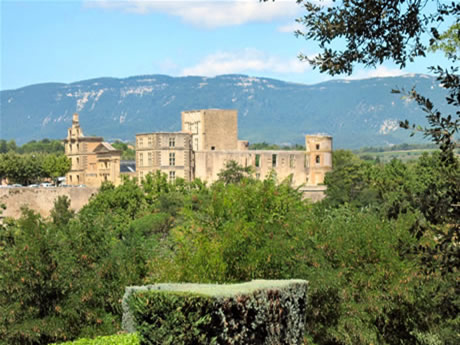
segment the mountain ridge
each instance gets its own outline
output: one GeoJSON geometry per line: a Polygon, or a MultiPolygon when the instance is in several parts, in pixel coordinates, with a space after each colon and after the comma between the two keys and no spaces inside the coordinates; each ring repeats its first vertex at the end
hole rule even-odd
{"type": "Polygon", "coordinates": [[[104,136],[106,140],[117,139],[133,141],[136,133],[140,132],[180,130],[180,112],[184,110],[210,108],[220,108],[237,109],[239,114],[239,137],[253,142],[290,143],[303,143],[303,134],[325,132],[333,136],[335,147],[354,148],[365,146],[380,146],[410,142],[420,142],[420,138],[409,140],[409,132],[399,129],[398,121],[406,119],[412,122],[424,124],[425,116],[415,103],[390,93],[392,88],[404,88],[409,91],[415,84],[420,93],[429,97],[443,111],[449,110],[444,100],[446,93],[433,76],[421,74],[392,77],[380,77],[355,80],[342,79],[325,81],[317,84],[301,84],[269,78],[248,76],[243,74],[229,74],[212,77],[190,76],[182,77],[154,74],[123,78],[103,77],[67,83],[43,83],[25,86],[18,89],[0,91],[1,128],[0,135],[1,139],[15,139],[20,144],[33,139],[50,138],[64,138],[71,123],[72,113],[79,112],[84,133],[104,136]]]}

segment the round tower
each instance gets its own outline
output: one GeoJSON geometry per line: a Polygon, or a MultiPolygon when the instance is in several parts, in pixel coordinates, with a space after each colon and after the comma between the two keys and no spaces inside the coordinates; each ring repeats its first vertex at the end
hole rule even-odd
{"type": "Polygon", "coordinates": [[[324,177],[327,172],[332,170],[332,137],[328,135],[324,134],[317,134],[313,135],[306,135],[306,151],[308,156],[309,164],[309,176],[308,185],[314,185],[323,184],[324,180],[324,177]]]}

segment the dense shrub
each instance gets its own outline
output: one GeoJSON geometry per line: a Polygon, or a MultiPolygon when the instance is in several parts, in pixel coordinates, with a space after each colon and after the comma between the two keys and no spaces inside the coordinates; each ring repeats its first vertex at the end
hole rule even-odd
{"type": "MultiPolygon", "coordinates": [[[[93,339],[88,339],[84,338],[73,341],[61,343],[59,345],[139,345],[138,337],[136,333],[129,334],[122,334],[109,336],[105,336],[97,337],[93,339]]],[[[58,343],[50,345],[58,345],[58,343]]]]}
{"type": "MultiPolygon", "coordinates": [[[[129,306],[125,320],[130,320],[130,314],[134,315],[135,325],[142,344],[160,345],[225,344],[275,344],[294,345],[303,343],[303,337],[306,301],[307,281],[255,281],[248,283],[229,285],[201,284],[161,284],[137,288],[128,288],[124,298],[129,306]]],[[[128,321],[127,326],[131,327],[128,321]]]]}

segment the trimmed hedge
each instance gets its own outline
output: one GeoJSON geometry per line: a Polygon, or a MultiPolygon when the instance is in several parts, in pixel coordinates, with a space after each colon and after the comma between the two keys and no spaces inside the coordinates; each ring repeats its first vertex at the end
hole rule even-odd
{"type": "Polygon", "coordinates": [[[93,339],[82,338],[74,341],[57,344],[58,343],[50,345],[139,345],[139,340],[136,333],[132,333],[128,334],[123,334],[97,337],[93,339]]]}
{"type": "Polygon", "coordinates": [[[128,287],[123,298],[123,327],[130,332],[137,330],[141,345],[151,345],[232,344],[289,345],[302,344],[307,300],[307,282],[303,280],[257,280],[247,283],[227,285],[205,284],[161,284],[139,287],[128,287]]]}

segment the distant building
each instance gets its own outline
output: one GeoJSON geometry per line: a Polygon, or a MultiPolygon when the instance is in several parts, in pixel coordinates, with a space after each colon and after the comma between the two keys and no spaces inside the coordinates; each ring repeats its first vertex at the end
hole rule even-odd
{"type": "Polygon", "coordinates": [[[139,181],[149,173],[159,170],[167,174],[170,180],[174,180],[177,178],[182,178],[187,181],[193,179],[192,139],[192,137],[189,133],[177,132],[158,132],[156,133],[145,133],[136,135],[136,171],[139,181]]]}
{"type": "Polygon", "coordinates": [[[72,127],[68,129],[68,133],[67,137],[64,141],[65,147],[65,153],[71,160],[71,169],[66,176],[66,183],[70,185],[85,185],[99,187],[104,181],[109,181],[116,185],[120,184],[120,169],[121,151],[114,148],[108,143],[103,141],[103,137],[85,137],[79,123],[79,117],[77,113],[73,114],[72,127]]]}
{"type": "Polygon", "coordinates": [[[149,173],[159,170],[167,174],[171,181],[179,177],[188,181],[198,178],[212,183],[218,179],[219,172],[224,169],[227,162],[233,160],[245,167],[250,166],[254,168],[256,178],[265,178],[272,170],[276,172],[278,179],[282,180],[290,176],[294,185],[316,186],[323,183],[325,174],[332,169],[332,137],[325,135],[306,135],[306,151],[288,151],[248,150],[248,141],[238,139],[237,110],[206,109],[182,112],[182,132],[174,132],[144,133],[136,135],[136,175],[140,180],[149,173]]]}

